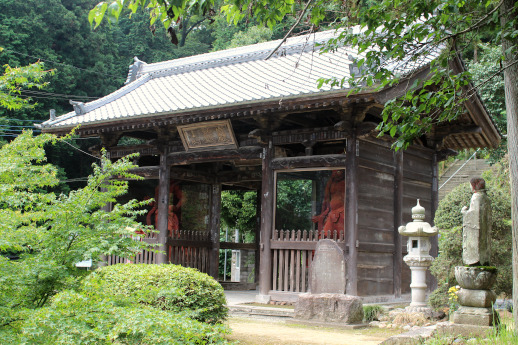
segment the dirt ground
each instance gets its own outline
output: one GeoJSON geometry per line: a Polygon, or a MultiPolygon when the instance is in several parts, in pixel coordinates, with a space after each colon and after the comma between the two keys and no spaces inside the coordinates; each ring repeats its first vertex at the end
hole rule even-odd
{"type": "Polygon", "coordinates": [[[239,344],[248,345],[294,345],[298,344],[355,345],[376,345],[392,335],[400,333],[402,331],[373,328],[368,328],[351,330],[336,328],[311,326],[273,321],[231,317],[228,324],[232,330],[232,334],[228,336],[228,340],[235,341],[239,344]]]}

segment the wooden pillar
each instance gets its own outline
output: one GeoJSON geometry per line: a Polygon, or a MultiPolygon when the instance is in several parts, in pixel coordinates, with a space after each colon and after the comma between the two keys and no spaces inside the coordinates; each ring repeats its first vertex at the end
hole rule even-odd
{"type": "Polygon", "coordinates": [[[402,216],[403,208],[403,150],[399,149],[394,155],[395,172],[394,173],[394,218],[393,241],[394,245],[393,266],[393,282],[394,298],[401,298],[401,290],[402,258],[402,238],[398,231],[399,226],[404,225],[402,216]]]}
{"type": "Polygon", "coordinates": [[[358,244],[358,204],[357,177],[359,146],[359,141],[356,140],[356,134],[347,139],[346,156],[346,227],[348,235],[348,239],[347,239],[349,251],[348,257],[347,272],[348,278],[346,292],[347,294],[356,296],[358,295],[357,286],[358,281],[357,276],[358,244]]]}
{"type": "Polygon", "coordinates": [[[271,166],[271,161],[273,157],[273,143],[270,137],[267,146],[263,149],[262,158],[262,176],[261,199],[260,248],[260,269],[258,302],[267,302],[269,299],[268,293],[272,287],[272,262],[270,244],[271,235],[272,235],[274,199],[274,175],[271,166]]]}
{"type": "Polygon", "coordinates": [[[260,274],[259,276],[260,268],[260,251],[259,246],[260,248],[261,225],[261,190],[257,189],[256,192],[256,217],[255,240],[255,244],[257,249],[255,251],[255,256],[254,273],[255,271],[254,279],[254,283],[259,283],[260,274]]]}
{"type": "MultiPolygon", "coordinates": [[[[431,219],[427,220],[430,224],[434,225],[434,220],[436,211],[438,207],[439,201],[439,183],[438,160],[438,155],[436,151],[432,157],[432,168],[431,207],[431,219]]],[[[430,238],[431,246],[430,255],[435,258],[438,256],[438,236],[434,236],[430,238]]],[[[437,287],[437,279],[428,271],[428,290],[431,291],[435,290],[437,287]]]]}
{"type": "Polygon", "coordinates": [[[220,242],[220,225],[221,203],[221,184],[213,184],[211,189],[210,208],[210,228],[211,248],[209,258],[210,258],[209,269],[209,273],[213,278],[218,279],[219,258],[220,242]]]}
{"type": "Polygon", "coordinates": [[[164,264],[168,262],[166,241],[168,237],[168,219],[169,197],[170,173],[170,167],[167,162],[167,154],[163,152],[160,156],[159,175],[159,186],[158,201],[156,199],[158,216],[157,224],[159,249],[162,253],[157,254],[157,264],[164,264]]]}

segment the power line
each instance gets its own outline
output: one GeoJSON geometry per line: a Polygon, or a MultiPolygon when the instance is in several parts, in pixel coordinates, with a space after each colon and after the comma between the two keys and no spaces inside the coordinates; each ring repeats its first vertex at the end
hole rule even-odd
{"type": "Polygon", "coordinates": [[[21,53],[10,49],[4,48],[3,51],[7,51],[15,54],[24,56],[36,59],[50,63],[53,63],[59,65],[71,67],[80,70],[90,73],[111,77],[117,78],[121,78],[120,76],[116,76],[105,73],[93,71],[82,68],[67,64],[54,61],[41,58],[27,54],[21,53]]]}
{"type": "MultiPolygon", "coordinates": [[[[15,132],[20,133],[24,131],[25,130],[9,129],[10,128],[2,129],[0,127],[0,132],[4,131],[15,132]]],[[[32,130],[32,132],[39,133],[40,133],[40,130],[32,130]]]]}
{"type": "Polygon", "coordinates": [[[62,141],[65,143],[76,150],[85,154],[94,158],[98,160],[102,160],[101,159],[89,153],[78,148],[74,146],[70,143],[66,141],[62,141]]]}
{"type": "Polygon", "coordinates": [[[48,96],[53,96],[69,98],[85,98],[96,99],[100,97],[89,96],[83,95],[73,95],[63,94],[48,92],[32,90],[21,90],[22,95],[23,94],[35,95],[48,96]]]}
{"type": "Polygon", "coordinates": [[[28,126],[24,126],[8,125],[0,125],[0,127],[16,128],[17,128],[33,129],[34,128],[33,126],[29,127],[28,126]]]}
{"type": "Polygon", "coordinates": [[[35,120],[21,119],[9,118],[5,118],[5,119],[0,117],[0,120],[16,121],[25,122],[43,122],[46,120],[35,120]]]}

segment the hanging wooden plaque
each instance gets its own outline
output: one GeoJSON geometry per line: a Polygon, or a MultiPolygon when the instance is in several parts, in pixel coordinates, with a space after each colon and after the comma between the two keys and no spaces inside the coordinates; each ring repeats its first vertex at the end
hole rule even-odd
{"type": "Polygon", "coordinates": [[[237,148],[236,141],[230,120],[224,120],[222,121],[215,121],[200,123],[189,125],[178,126],[178,130],[180,134],[182,142],[186,151],[198,151],[224,149],[233,149],[237,148]]]}

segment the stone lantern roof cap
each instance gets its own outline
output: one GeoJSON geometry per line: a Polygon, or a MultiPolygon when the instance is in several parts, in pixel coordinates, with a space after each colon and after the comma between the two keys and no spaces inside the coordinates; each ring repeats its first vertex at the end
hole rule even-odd
{"type": "Polygon", "coordinates": [[[424,221],[425,217],[425,208],[421,206],[418,198],[417,205],[412,208],[412,216],[413,222],[408,223],[406,226],[400,226],[398,230],[400,234],[404,236],[421,237],[429,237],[437,235],[438,231],[436,227],[432,227],[429,223],[424,221]]]}

